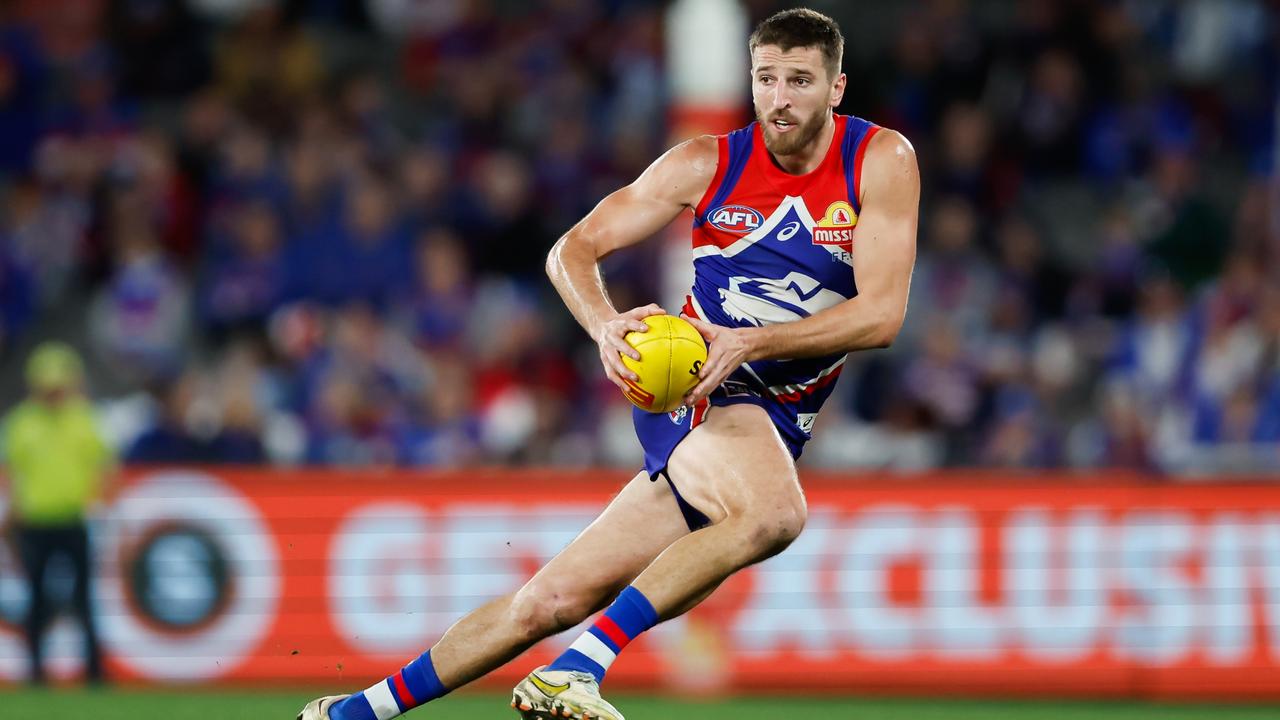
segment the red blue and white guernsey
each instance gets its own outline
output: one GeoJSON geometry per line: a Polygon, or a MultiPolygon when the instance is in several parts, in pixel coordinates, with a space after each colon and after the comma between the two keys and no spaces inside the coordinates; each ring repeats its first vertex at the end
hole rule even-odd
{"type": "MultiPolygon", "coordinates": [[[[858,218],[862,159],[878,126],[856,117],[835,115],[835,134],[821,165],[805,175],[790,175],[776,166],[766,149],[758,122],[719,138],[718,172],[696,208],[691,239],[696,279],[681,313],[726,327],[755,327],[798,320],[857,295],[853,254],[853,233],[858,218]]],[[[817,413],[831,392],[847,358],[844,353],[812,358],[753,361],[742,365],[700,406],[659,415],[635,409],[635,427],[645,451],[646,468],[652,477],[664,472],[671,452],[685,435],[705,419],[709,407],[746,402],[766,409],[795,458],[811,434],[817,413]]]]}

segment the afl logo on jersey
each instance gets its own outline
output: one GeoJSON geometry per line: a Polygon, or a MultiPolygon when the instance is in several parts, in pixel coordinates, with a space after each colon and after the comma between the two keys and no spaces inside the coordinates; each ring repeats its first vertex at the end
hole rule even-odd
{"type": "Polygon", "coordinates": [[[746,234],[760,227],[764,219],[761,213],[750,207],[739,205],[728,205],[718,207],[707,213],[708,222],[715,228],[726,232],[746,234]]]}

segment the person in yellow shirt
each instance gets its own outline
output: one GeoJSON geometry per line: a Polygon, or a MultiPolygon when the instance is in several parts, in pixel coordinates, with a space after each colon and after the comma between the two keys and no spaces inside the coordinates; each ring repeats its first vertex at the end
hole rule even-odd
{"type": "Polygon", "coordinates": [[[40,639],[51,617],[51,600],[46,593],[45,571],[53,557],[64,555],[75,572],[71,606],[84,630],[86,677],[95,684],[105,679],[90,596],[91,558],[86,519],[91,508],[101,497],[115,466],[114,457],[97,426],[90,405],[83,392],[83,371],[80,356],[63,343],[44,343],[28,359],[26,373],[29,395],[6,416],[0,436],[10,495],[8,524],[13,528],[19,555],[27,576],[31,598],[25,629],[31,663],[31,681],[38,685],[45,681],[40,639]]]}

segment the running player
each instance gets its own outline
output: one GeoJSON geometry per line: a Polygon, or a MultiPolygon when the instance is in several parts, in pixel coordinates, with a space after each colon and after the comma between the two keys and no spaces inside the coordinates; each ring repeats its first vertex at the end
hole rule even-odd
{"type": "Polygon", "coordinates": [[[709,342],[709,356],[684,407],[668,415],[635,411],[635,424],[645,455],[645,469],[630,481],[594,522],[518,591],[491,602],[456,622],[434,647],[387,679],[356,695],[321,698],[305,707],[300,720],[387,720],[496,669],[540,640],[607,608],[601,618],[552,664],[531,673],[515,687],[512,704],[524,718],[623,719],[599,694],[599,685],[615,657],[640,633],[697,605],[731,573],[783,551],[803,529],[807,509],[794,464],[849,352],[890,345],[903,321],[915,251],[919,182],[914,150],[901,134],[834,111],[848,82],[840,68],[844,41],[834,20],[809,9],[783,11],[759,24],[749,43],[756,123],[725,136],[695,138],[666,152],[632,184],[613,193],[559,240],[548,257],[547,272],[573,314],[597,343],[605,374],[621,388],[630,373],[619,356],[639,356],[623,339],[628,331],[645,329],[641,318],[664,311],[653,305],[617,312],[609,300],[597,265],[603,257],[655,234],[688,207],[695,211],[692,237],[695,282],[682,311],[709,342]]]}

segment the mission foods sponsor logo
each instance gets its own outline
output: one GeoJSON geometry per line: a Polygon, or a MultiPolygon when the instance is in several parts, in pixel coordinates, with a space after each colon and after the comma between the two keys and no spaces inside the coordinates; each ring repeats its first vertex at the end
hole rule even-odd
{"type": "Polygon", "coordinates": [[[813,241],[814,245],[837,246],[849,251],[852,246],[852,233],[857,221],[857,216],[850,204],[844,201],[838,201],[829,205],[823,217],[816,225],[813,231],[813,241]]]}

